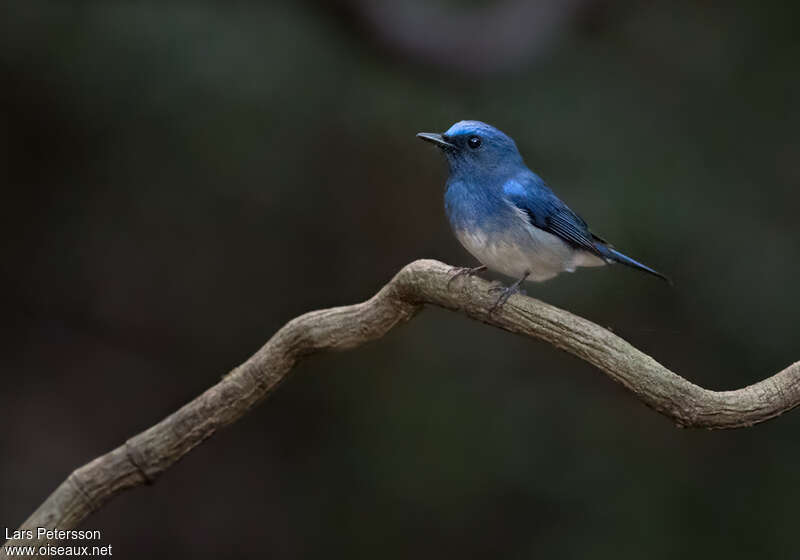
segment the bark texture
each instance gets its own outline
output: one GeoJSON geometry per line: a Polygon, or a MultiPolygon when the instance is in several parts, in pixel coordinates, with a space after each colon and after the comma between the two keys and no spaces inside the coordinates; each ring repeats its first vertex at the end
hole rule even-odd
{"type": "MultiPolygon", "coordinates": [[[[212,387],[152,427],[136,435],[117,448],[74,470],[22,525],[20,529],[52,528],[71,529],[121,491],[151,482],[192,449],[245,414],[267,396],[304,356],[323,351],[350,349],[383,336],[396,325],[412,318],[426,303],[464,312],[467,316],[502,329],[541,340],[589,362],[629,390],[634,396],[681,427],[732,428],[750,426],[779,415],[800,404],[800,361],[751,386],[729,391],[711,391],[689,382],[606,329],[573,314],[528,297],[514,294],[501,309],[488,313],[497,296],[487,293],[491,283],[479,278],[460,277],[447,287],[454,268],[437,261],[420,259],[406,266],[368,302],[310,312],[289,321],[261,349],[212,387]]],[[[5,545],[42,545],[46,541],[11,539],[5,545]]],[[[0,558],[7,558],[5,551],[0,549],[0,558]]]]}

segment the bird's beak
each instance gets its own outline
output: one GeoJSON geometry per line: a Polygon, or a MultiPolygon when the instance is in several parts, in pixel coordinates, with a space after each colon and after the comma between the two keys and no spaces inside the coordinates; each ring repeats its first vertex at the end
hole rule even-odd
{"type": "Polygon", "coordinates": [[[457,147],[455,145],[448,142],[443,138],[442,134],[437,133],[419,132],[416,136],[421,139],[425,141],[433,143],[444,149],[454,149],[457,147]]]}

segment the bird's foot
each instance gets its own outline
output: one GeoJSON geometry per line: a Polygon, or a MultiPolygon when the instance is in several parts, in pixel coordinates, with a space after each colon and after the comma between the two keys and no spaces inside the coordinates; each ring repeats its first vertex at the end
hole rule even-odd
{"type": "Polygon", "coordinates": [[[525,295],[525,291],[518,285],[515,284],[507,287],[500,285],[489,288],[489,293],[493,294],[498,293],[500,294],[492,307],[490,308],[489,313],[491,313],[503,306],[512,295],[517,294],[525,295]]]}
{"type": "Polygon", "coordinates": [[[457,267],[451,275],[447,283],[447,288],[449,289],[452,282],[457,278],[463,276],[472,276],[480,272],[487,270],[487,267],[484,265],[476,267],[457,267]]]}
{"type": "Polygon", "coordinates": [[[527,271],[523,277],[507,287],[500,285],[496,285],[489,288],[489,293],[500,293],[499,297],[489,311],[490,314],[504,305],[511,296],[518,293],[524,295],[525,291],[520,285],[526,280],[530,273],[527,271]]]}

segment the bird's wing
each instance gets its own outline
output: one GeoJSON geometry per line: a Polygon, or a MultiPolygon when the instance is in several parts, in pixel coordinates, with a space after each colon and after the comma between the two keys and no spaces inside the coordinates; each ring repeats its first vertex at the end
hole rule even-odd
{"type": "Polygon", "coordinates": [[[524,213],[531,224],[560,238],[575,248],[584,250],[601,257],[605,257],[597,246],[597,242],[604,242],[590,232],[585,221],[562,202],[547,186],[542,179],[532,173],[510,179],[503,186],[503,194],[509,202],[524,213]]]}

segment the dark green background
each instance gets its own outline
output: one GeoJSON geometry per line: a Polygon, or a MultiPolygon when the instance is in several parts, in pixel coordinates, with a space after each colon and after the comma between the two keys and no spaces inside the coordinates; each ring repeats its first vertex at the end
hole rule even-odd
{"type": "MultiPolygon", "coordinates": [[[[306,310],[366,300],[406,262],[428,256],[461,266],[474,263],[450,234],[441,206],[445,167],[437,151],[413,138],[417,130],[443,130],[462,117],[489,121],[515,137],[528,162],[602,237],[676,279],[676,289],[621,267],[581,271],[529,289],[529,293],[609,327],[699,385],[720,390],[746,386],[800,359],[797,342],[800,155],[800,40],[793,2],[589,2],[568,18],[542,52],[489,69],[469,71],[469,59],[440,64],[390,47],[350,2],[54,2],[6,1],[0,9],[0,161],[5,189],[2,206],[3,333],[0,450],[0,526],[15,527],[75,468],[166,416],[249,356],[284,322],[306,310]]],[[[800,414],[794,413],[752,429],[724,432],[678,430],[591,367],[546,345],[513,336],[445,311],[429,309],[382,340],[352,352],[315,357],[307,362],[261,407],[192,453],[151,486],[120,495],[82,525],[100,530],[117,557],[424,558],[792,558],[796,553],[800,414]]],[[[482,10],[486,3],[450,1],[443,10],[482,10]]]]}

